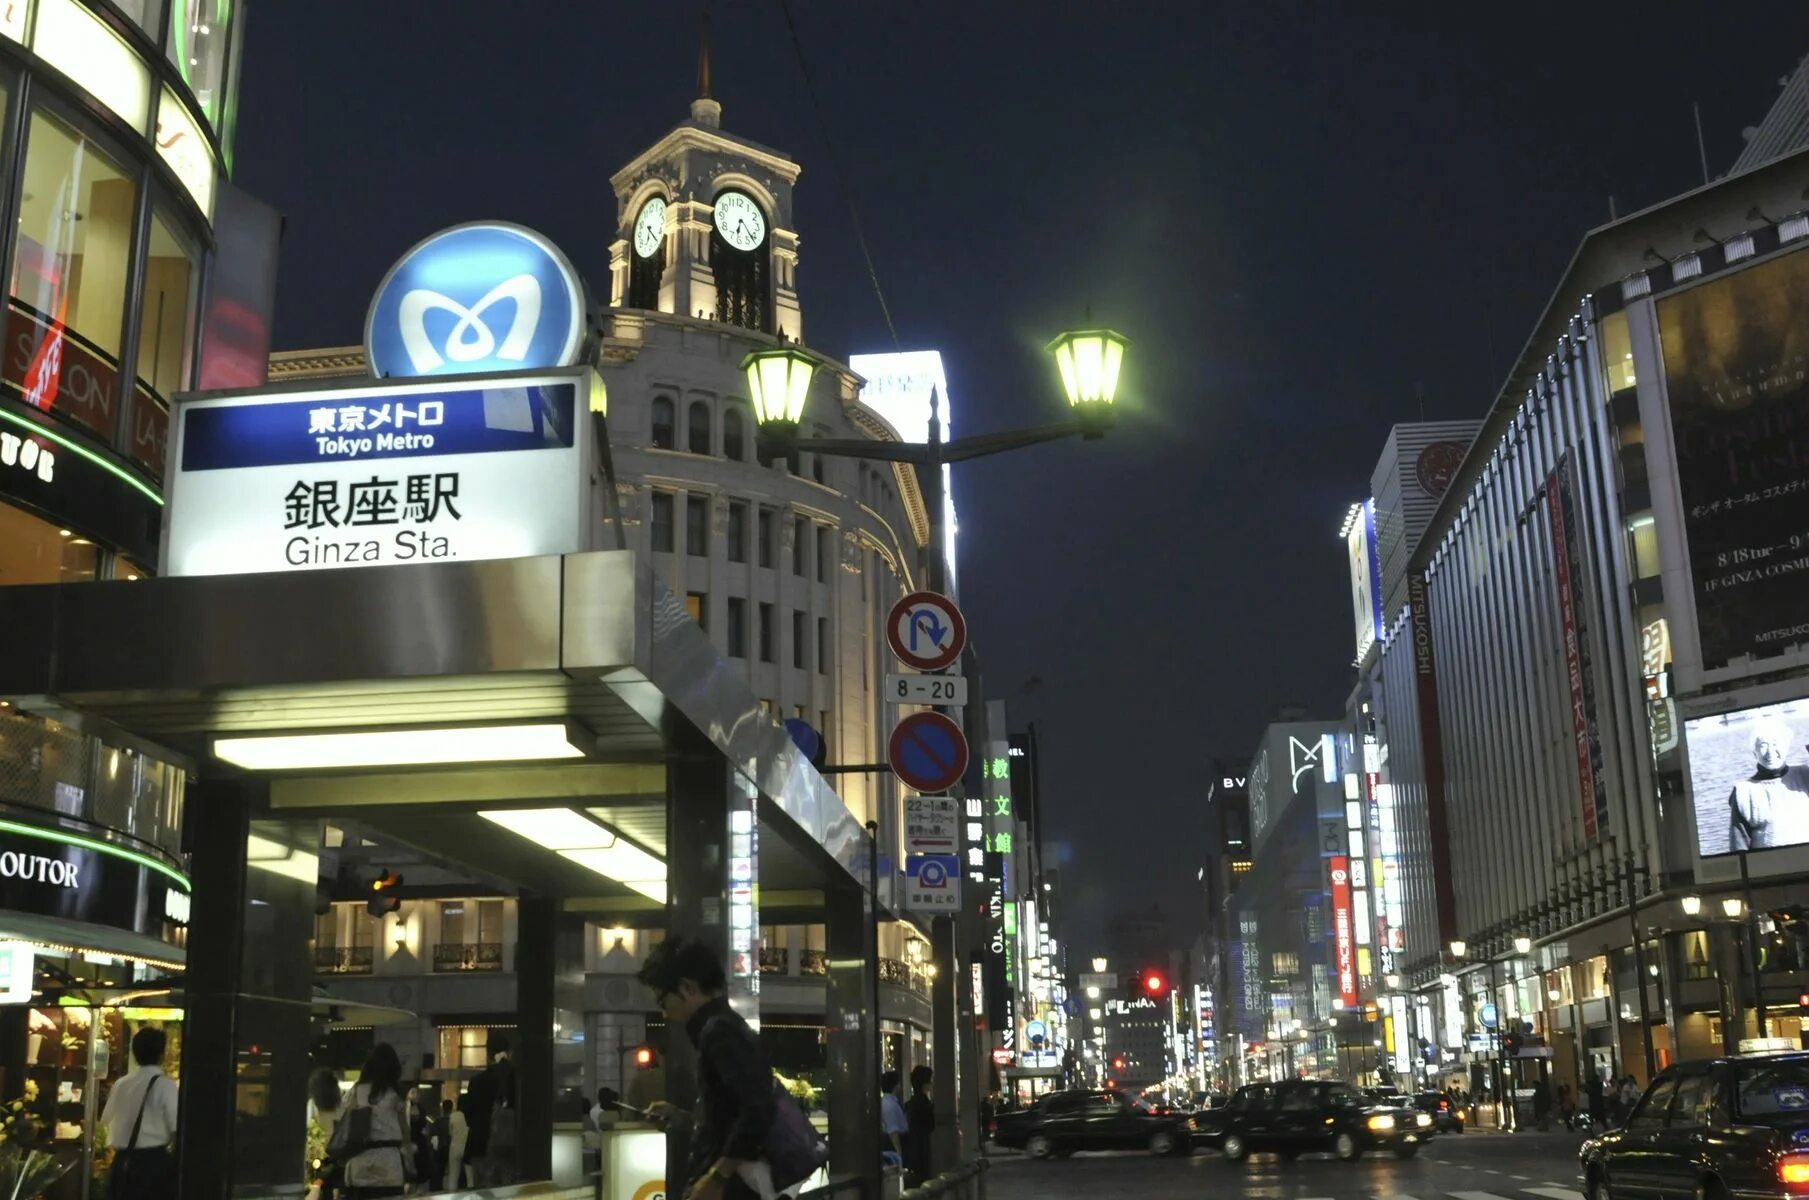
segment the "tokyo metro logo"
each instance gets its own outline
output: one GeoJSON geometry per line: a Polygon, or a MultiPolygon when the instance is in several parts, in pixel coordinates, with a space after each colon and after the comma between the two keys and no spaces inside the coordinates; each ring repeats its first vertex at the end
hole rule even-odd
{"type": "Polygon", "coordinates": [[[519,226],[489,223],[454,227],[429,237],[406,253],[381,283],[367,316],[366,351],[371,373],[380,378],[482,373],[569,365],[576,361],[582,341],[584,314],[583,285],[565,257],[540,235],[519,226]]]}

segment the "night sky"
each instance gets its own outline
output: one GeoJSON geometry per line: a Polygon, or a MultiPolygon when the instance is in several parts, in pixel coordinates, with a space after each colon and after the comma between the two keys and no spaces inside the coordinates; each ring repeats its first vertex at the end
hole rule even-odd
{"type": "MultiPolygon", "coordinates": [[[[1809,8],[1784,5],[1371,5],[793,0],[792,11],[844,176],[831,165],[777,0],[717,4],[714,85],[725,129],[787,152],[804,166],[796,201],[806,342],[835,358],[892,347],[861,258],[841,183],[852,193],[903,348],[940,348],[947,362],[957,435],[1043,423],[1062,415],[1047,339],[1093,315],[1133,339],[1116,431],[1105,442],[1056,444],[957,468],[963,602],[994,695],[1020,694],[1015,713],[1042,730],[1046,819],[1064,867],[1084,952],[1105,913],[1154,900],[1176,911],[1189,939],[1210,754],[1245,756],[1279,704],[1336,717],[1352,683],[1353,628],[1339,527],[1395,421],[1482,415],[1586,229],[1702,182],[1690,103],[1700,102],[1711,169],[1725,171],[1809,40],[1809,8]]],[[[355,344],[374,284],[401,251],[435,228],[482,217],[519,221],[551,236],[604,295],[616,214],[608,175],[686,116],[695,81],[696,31],[683,3],[259,3],[248,18],[235,179],[286,214],[276,347],[355,344]]]]}

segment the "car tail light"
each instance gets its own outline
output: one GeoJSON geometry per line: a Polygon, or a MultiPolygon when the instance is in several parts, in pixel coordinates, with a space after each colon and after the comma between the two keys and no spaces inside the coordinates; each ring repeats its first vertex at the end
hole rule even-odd
{"type": "Polygon", "coordinates": [[[999,1122],[995,1119],[990,1121],[989,1120],[988,1128],[989,1132],[996,1133],[999,1127],[999,1122]]]}
{"type": "Polygon", "coordinates": [[[1441,1112],[1449,1111],[1451,1106],[1449,1100],[1441,1099],[1438,1103],[1438,1110],[1441,1112]]]}
{"type": "Polygon", "coordinates": [[[1779,1159],[1777,1171],[1779,1180],[1790,1191],[1809,1191],[1809,1154],[1786,1154],[1779,1159]]]}

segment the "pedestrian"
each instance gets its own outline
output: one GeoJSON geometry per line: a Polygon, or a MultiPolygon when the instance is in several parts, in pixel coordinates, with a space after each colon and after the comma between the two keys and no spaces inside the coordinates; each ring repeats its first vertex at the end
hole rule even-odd
{"type": "Polygon", "coordinates": [[[932,1136],[936,1125],[934,1106],[930,1094],[933,1071],[928,1065],[920,1064],[913,1068],[910,1077],[912,1093],[904,1106],[908,1129],[905,1148],[905,1164],[907,1173],[913,1186],[920,1186],[932,1176],[932,1136]]]}
{"type": "Polygon", "coordinates": [[[106,1186],[109,1200],[175,1200],[177,1193],[177,1164],[172,1152],[178,1119],[178,1084],[164,1075],[161,1066],[168,1038],[160,1028],[144,1027],[132,1037],[131,1052],[138,1069],[112,1086],[102,1117],[110,1145],[117,1148],[106,1186]]]}
{"type": "Polygon", "coordinates": [[[1552,1098],[1548,1081],[1542,1076],[1534,1083],[1532,1099],[1533,1115],[1540,1132],[1549,1131],[1552,1106],[1552,1098]]]}
{"type": "Polygon", "coordinates": [[[433,1170],[429,1178],[429,1190],[444,1186],[450,1188],[448,1180],[452,1149],[453,1127],[456,1110],[452,1099],[441,1100],[440,1113],[434,1125],[432,1136],[433,1156],[433,1170]]]}
{"type": "Polygon", "coordinates": [[[432,1120],[422,1105],[418,1085],[408,1085],[406,1089],[406,1104],[412,1165],[410,1173],[411,1190],[426,1192],[434,1190],[431,1181],[434,1177],[434,1153],[432,1141],[432,1120]]]}
{"type": "Polygon", "coordinates": [[[1620,1112],[1620,1119],[1623,1123],[1630,1116],[1640,1097],[1640,1089],[1632,1075],[1628,1074],[1623,1079],[1619,1090],[1620,1112]]]}
{"type": "MultiPolygon", "coordinates": [[[[311,1073],[308,1084],[309,1096],[307,1110],[309,1121],[321,1131],[324,1145],[330,1143],[333,1131],[341,1111],[343,1093],[336,1073],[328,1068],[320,1068],[311,1073]]],[[[323,1149],[321,1161],[309,1164],[312,1187],[310,1192],[311,1200],[335,1200],[342,1183],[342,1170],[323,1149]]]]}
{"type": "Polygon", "coordinates": [[[989,1092],[981,1102],[980,1111],[981,1128],[980,1132],[981,1150],[983,1157],[987,1152],[987,1147],[991,1140],[996,1109],[995,1094],[989,1092]]]}
{"type": "Polygon", "coordinates": [[[1558,1092],[1558,1104],[1560,1117],[1567,1131],[1574,1131],[1578,1109],[1576,1098],[1568,1084],[1564,1083],[1559,1085],[1558,1092]]]}
{"type": "Polygon", "coordinates": [[[726,999],[726,976],[716,952],[698,940],[671,937],[655,946],[637,975],[651,991],[669,1029],[682,1029],[696,1049],[697,1101],[690,1114],[664,1099],[649,1106],[659,1120],[690,1120],[689,1154],[683,1173],[687,1200],[743,1200],[760,1192],[743,1180],[742,1168],[759,1162],[779,1115],[772,1070],[753,1031],[726,999]]]}
{"type": "Polygon", "coordinates": [[[1607,1105],[1604,1082],[1599,1071],[1592,1070],[1586,1085],[1588,1109],[1592,1124],[1597,1132],[1606,1129],[1607,1105]]]}
{"type": "Polygon", "coordinates": [[[330,1147],[335,1147],[335,1157],[344,1156],[344,1194],[348,1200],[371,1200],[402,1195],[408,1179],[408,1156],[413,1152],[409,1140],[405,1095],[401,1088],[399,1056],[391,1044],[378,1042],[367,1059],[357,1082],[345,1100],[330,1147]],[[369,1111],[368,1122],[358,1116],[360,1109],[369,1111]]]}
{"type": "Polygon", "coordinates": [[[586,1176],[601,1171],[602,1134],[605,1130],[613,1128],[618,1120],[615,1104],[619,1098],[612,1088],[605,1087],[598,1090],[595,1105],[585,1106],[582,1139],[584,1169],[586,1176]]]}
{"type": "Polygon", "coordinates": [[[467,1187],[469,1180],[468,1162],[470,1125],[468,1116],[469,1098],[467,1092],[453,1105],[449,1123],[448,1155],[444,1186],[449,1190],[461,1190],[467,1187]]]}
{"type": "Polygon", "coordinates": [[[518,1118],[518,1085],[507,1036],[494,1032],[487,1041],[489,1064],[468,1088],[469,1103],[466,1114],[469,1125],[467,1152],[472,1168],[473,1184],[478,1188],[512,1184],[516,1176],[516,1153],[519,1139],[518,1118]]]}
{"type": "Polygon", "coordinates": [[[904,1139],[909,1131],[908,1121],[898,1093],[902,1075],[896,1070],[887,1070],[880,1076],[882,1140],[882,1164],[903,1168],[904,1162],[904,1139]]]}

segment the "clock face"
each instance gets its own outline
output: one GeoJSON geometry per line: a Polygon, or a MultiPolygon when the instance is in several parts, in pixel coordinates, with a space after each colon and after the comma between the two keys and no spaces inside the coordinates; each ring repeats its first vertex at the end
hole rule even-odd
{"type": "Polygon", "coordinates": [[[717,197],[714,207],[714,223],[718,232],[731,247],[744,252],[753,250],[763,243],[766,233],[766,224],[764,216],[757,204],[745,193],[726,190],[717,197]]]}
{"type": "Polygon", "coordinates": [[[651,257],[658,251],[663,240],[665,225],[666,200],[655,195],[644,203],[635,221],[633,237],[635,252],[642,258],[651,257]]]}

